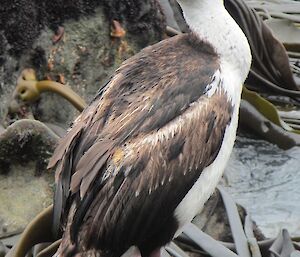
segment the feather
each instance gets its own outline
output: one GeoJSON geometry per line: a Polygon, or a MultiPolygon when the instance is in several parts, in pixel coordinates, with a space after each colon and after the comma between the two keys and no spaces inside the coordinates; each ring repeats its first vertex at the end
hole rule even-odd
{"type": "Polygon", "coordinates": [[[103,166],[106,162],[110,154],[111,153],[107,152],[101,156],[97,163],[90,171],[87,175],[85,175],[80,186],[80,194],[81,200],[83,197],[86,193],[89,187],[103,166]]]}
{"type": "Polygon", "coordinates": [[[80,134],[82,131],[82,123],[77,123],[67,134],[64,138],[61,139],[56,149],[55,150],[53,155],[51,159],[49,160],[48,169],[53,168],[62,158],[66,152],[73,141],[80,136],[80,134]]]}
{"type": "MultiPolygon", "coordinates": [[[[112,143],[111,140],[101,140],[93,145],[80,159],[76,167],[76,172],[72,175],[70,187],[71,192],[75,193],[78,189],[82,181],[87,175],[91,173],[92,170],[96,163],[99,164],[96,166],[100,169],[96,171],[98,171],[101,169],[102,165],[104,165],[108,157],[108,153],[107,155],[108,150],[112,147],[112,143]]],[[[94,174],[92,175],[96,175],[98,173],[94,174]]],[[[82,194],[81,199],[83,196],[82,194]]]]}

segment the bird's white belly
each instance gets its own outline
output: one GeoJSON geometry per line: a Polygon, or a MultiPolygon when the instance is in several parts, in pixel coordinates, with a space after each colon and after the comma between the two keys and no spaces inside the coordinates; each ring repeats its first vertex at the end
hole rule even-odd
{"type": "Polygon", "coordinates": [[[231,121],[225,131],[223,142],[220,149],[219,153],[213,163],[204,169],[196,182],[184,198],[180,203],[175,210],[174,214],[179,224],[179,227],[175,235],[176,238],[183,230],[183,226],[192,220],[202,209],[205,203],[209,198],[213,192],[219,181],[222,175],[230,156],[236,136],[236,132],[238,120],[238,108],[235,107],[231,121]]]}

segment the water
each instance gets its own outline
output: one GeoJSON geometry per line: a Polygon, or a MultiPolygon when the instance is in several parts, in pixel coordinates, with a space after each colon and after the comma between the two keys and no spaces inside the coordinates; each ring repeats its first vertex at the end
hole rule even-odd
{"type": "Polygon", "coordinates": [[[281,228],[287,228],[293,236],[300,235],[300,147],[295,147],[289,150],[283,150],[268,142],[251,138],[243,137],[238,137],[236,143],[235,147],[228,166],[225,173],[225,178],[227,181],[227,189],[238,203],[244,206],[267,237],[275,237],[281,228]]]}

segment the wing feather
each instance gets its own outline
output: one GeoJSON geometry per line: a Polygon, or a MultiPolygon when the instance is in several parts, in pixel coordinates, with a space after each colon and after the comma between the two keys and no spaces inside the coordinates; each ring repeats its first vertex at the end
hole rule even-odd
{"type": "MultiPolygon", "coordinates": [[[[180,35],[147,48],[128,60],[120,67],[107,85],[101,96],[95,98],[94,102],[84,111],[75,125],[58,147],[49,165],[54,166],[58,164],[56,186],[55,216],[64,221],[60,215],[67,215],[69,206],[76,203],[76,210],[71,218],[72,222],[70,230],[72,241],[81,239],[85,246],[116,248],[116,256],[133,243],[143,245],[143,241],[155,236],[164,223],[173,222],[173,211],[201,173],[202,169],[211,163],[219,151],[225,129],[230,121],[232,107],[221,87],[211,97],[206,94],[210,84],[215,80],[214,75],[219,68],[218,57],[214,50],[202,43],[202,48],[194,48],[191,35],[180,35]],[[157,221],[160,216],[167,217],[157,221]],[[67,169],[65,163],[69,164],[67,169]]],[[[159,236],[175,233],[171,228],[159,236]]]]}

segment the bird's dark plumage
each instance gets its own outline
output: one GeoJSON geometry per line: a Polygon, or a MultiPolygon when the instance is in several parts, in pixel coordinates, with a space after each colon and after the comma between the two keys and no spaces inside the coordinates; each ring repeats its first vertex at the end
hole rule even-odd
{"type": "Polygon", "coordinates": [[[179,226],[173,212],[199,177],[203,169],[212,163],[219,151],[226,128],[230,121],[232,106],[221,86],[222,80],[214,75],[219,69],[218,57],[213,48],[203,42],[197,41],[191,33],[174,37],[146,48],[122,64],[100,95],[82,112],[65,138],[62,139],[51,160],[49,166],[57,166],[54,223],[56,229],[60,226],[64,227],[65,232],[61,249],[62,256],[92,249],[103,253],[107,251],[113,256],[118,257],[132,245],[138,246],[142,253],[147,255],[154,249],[163,245],[171,240],[179,226]],[[213,82],[217,86],[216,92],[210,96],[206,92],[213,82]]]}

